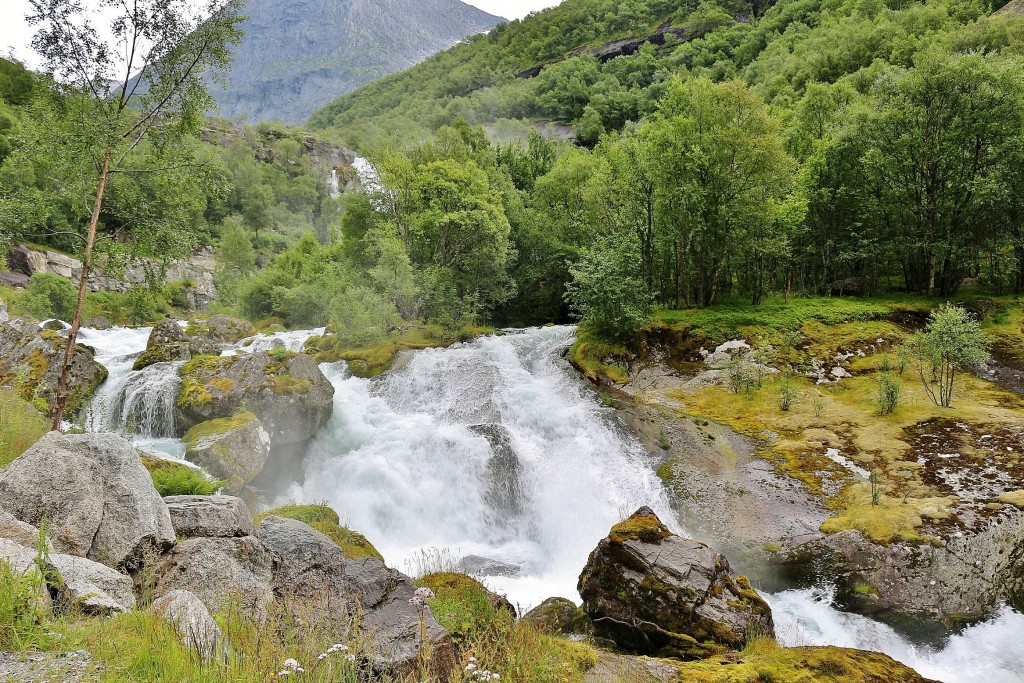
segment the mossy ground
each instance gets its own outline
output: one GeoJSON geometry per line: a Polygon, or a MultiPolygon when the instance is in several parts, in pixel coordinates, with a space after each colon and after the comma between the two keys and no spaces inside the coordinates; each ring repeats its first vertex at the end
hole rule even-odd
{"type": "MultiPolygon", "coordinates": [[[[923,426],[959,423],[971,426],[970,433],[957,434],[953,448],[966,456],[961,466],[968,471],[983,460],[1015,476],[1024,465],[1017,456],[991,453],[978,438],[1013,438],[1024,404],[1020,397],[965,372],[959,375],[952,409],[935,407],[912,367],[900,374],[896,348],[926,319],[931,300],[882,300],[810,299],[768,303],[762,307],[728,306],[692,311],[672,311],[656,314],[652,327],[671,326],[680,334],[705,340],[707,346],[742,337],[756,347],[770,348],[768,363],[793,370],[792,378],[769,377],[761,387],[737,393],[719,385],[694,392],[673,391],[666,394],[681,417],[714,420],[762,443],[761,455],[775,462],[779,471],[800,480],[836,513],[822,528],[829,532],[857,529],[876,542],[933,542],[986,504],[995,502],[1000,492],[992,492],[990,500],[972,500],[967,510],[960,494],[918,461],[923,451],[918,434],[923,426]],[[811,359],[833,359],[838,352],[855,354],[843,364],[855,375],[834,384],[818,385],[802,375],[811,367],[811,359]],[[885,369],[902,381],[902,396],[893,414],[880,415],[877,405],[878,377],[885,369]],[[797,387],[797,398],[787,411],[780,408],[784,382],[797,387]],[[860,472],[826,456],[833,448],[860,472]],[[873,498],[866,472],[877,472],[877,496],[873,498]]],[[[1024,346],[1024,336],[1018,328],[1021,301],[1004,297],[993,302],[966,304],[984,315],[983,328],[994,333],[996,344],[1024,346]]],[[[659,471],[660,476],[672,477],[670,465],[659,471]]]]}
{"type": "Polygon", "coordinates": [[[0,468],[5,467],[49,431],[49,423],[37,409],[14,390],[0,390],[0,468]]]}
{"type": "Polygon", "coordinates": [[[256,520],[257,526],[262,519],[271,516],[277,516],[301,521],[330,538],[340,547],[347,558],[356,559],[371,557],[383,561],[383,557],[371,543],[361,534],[342,526],[338,514],[326,504],[314,504],[304,505],[292,504],[283,506],[261,513],[256,520]]]}
{"type": "Polygon", "coordinates": [[[622,384],[629,380],[627,357],[629,355],[625,345],[606,341],[593,334],[581,325],[577,332],[577,338],[568,353],[567,357],[571,364],[596,384],[622,384]]]}

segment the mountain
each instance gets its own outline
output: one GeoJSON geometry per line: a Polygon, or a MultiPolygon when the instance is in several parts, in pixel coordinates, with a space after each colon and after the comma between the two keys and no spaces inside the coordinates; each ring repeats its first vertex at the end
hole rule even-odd
{"type": "Polygon", "coordinates": [[[234,64],[225,75],[227,88],[214,84],[211,89],[219,107],[215,113],[226,118],[240,117],[251,123],[275,119],[294,124],[304,122],[313,111],[345,93],[382,76],[405,69],[469,36],[493,29],[502,19],[456,0],[249,0],[246,6],[245,36],[235,50],[234,64]]]}

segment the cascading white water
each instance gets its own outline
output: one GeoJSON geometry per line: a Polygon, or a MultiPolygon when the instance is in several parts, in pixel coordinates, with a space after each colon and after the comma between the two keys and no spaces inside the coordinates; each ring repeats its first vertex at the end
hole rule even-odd
{"type": "Polygon", "coordinates": [[[404,367],[375,382],[349,377],[337,365],[329,370],[336,390],[334,415],[312,444],[303,481],[290,492],[294,498],[307,501],[328,500],[351,525],[371,538],[394,566],[403,567],[425,548],[445,548],[488,576],[488,583],[522,605],[534,604],[551,595],[574,596],[577,578],[589,552],[614,523],[644,503],[667,515],[668,507],[642,447],[594,397],[559,355],[573,339],[572,327],[548,327],[500,337],[487,337],[445,350],[422,350],[404,367]]]}
{"type": "Polygon", "coordinates": [[[257,335],[243,339],[232,347],[224,351],[222,355],[236,355],[240,353],[254,353],[271,350],[277,347],[282,347],[288,350],[298,352],[302,351],[307,340],[314,336],[322,336],[327,328],[321,327],[310,330],[299,330],[278,332],[267,335],[257,335]]]}

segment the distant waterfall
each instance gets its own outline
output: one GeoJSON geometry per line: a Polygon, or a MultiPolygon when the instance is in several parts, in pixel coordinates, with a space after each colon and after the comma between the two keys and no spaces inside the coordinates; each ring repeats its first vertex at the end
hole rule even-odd
{"type": "Polygon", "coordinates": [[[329,193],[332,198],[338,198],[340,194],[339,178],[338,180],[337,170],[332,168],[329,184],[329,193]]]}

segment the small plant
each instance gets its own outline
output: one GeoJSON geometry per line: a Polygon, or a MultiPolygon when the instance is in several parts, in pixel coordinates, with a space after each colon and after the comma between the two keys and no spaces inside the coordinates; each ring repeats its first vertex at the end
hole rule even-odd
{"type": "Polygon", "coordinates": [[[820,394],[816,394],[813,398],[812,405],[815,417],[820,418],[824,411],[825,407],[825,403],[824,399],[820,394]]]}
{"type": "Polygon", "coordinates": [[[283,346],[276,346],[271,350],[271,355],[275,360],[280,362],[286,360],[288,356],[288,350],[283,346]]]}
{"type": "Polygon", "coordinates": [[[725,368],[726,372],[726,381],[728,386],[734,393],[738,394],[749,388],[752,381],[746,363],[740,357],[736,356],[729,360],[725,368]]]}
{"type": "Polygon", "coordinates": [[[671,446],[671,441],[669,435],[664,429],[660,429],[658,436],[658,441],[659,447],[663,450],[670,450],[671,446]]]}
{"type": "Polygon", "coordinates": [[[792,374],[788,373],[781,378],[779,385],[779,403],[781,411],[788,411],[799,399],[800,392],[796,382],[792,374]]]}
{"type": "Polygon", "coordinates": [[[869,477],[869,480],[871,488],[871,498],[872,506],[878,506],[880,502],[879,478],[877,470],[872,470],[869,477]]]}
{"type": "Polygon", "coordinates": [[[902,380],[897,376],[892,375],[888,372],[884,372],[877,377],[876,407],[880,416],[884,416],[893,413],[899,402],[902,392],[902,380]]]}

